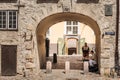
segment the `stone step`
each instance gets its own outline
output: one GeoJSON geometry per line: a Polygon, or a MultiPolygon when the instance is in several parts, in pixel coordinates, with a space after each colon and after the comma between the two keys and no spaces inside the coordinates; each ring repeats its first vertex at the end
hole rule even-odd
{"type": "MultiPolygon", "coordinates": [[[[68,61],[70,62],[70,69],[81,70],[83,70],[83,63],[82,56],[75,56],[71,55],[73,56],[57,56],[57,63],[53,64],[55,63],[52,64],[52,69],[65,69],[65,62],[68,61]]],[[[53,62],[53,56],[51,56],[47,58],[47,62],[48,60],[52,62],[53,62]]]]}
{"type": "MultiPolygon", "coordinates": [[[[78,69],[83,70],[83,63],[70,63],[70,69],[73,69],[80,70],[78,69]]],[[[65,69],[65,63],[55,63],[57,64],[53,64],[52,68],[55,69],[65,69]]]]}

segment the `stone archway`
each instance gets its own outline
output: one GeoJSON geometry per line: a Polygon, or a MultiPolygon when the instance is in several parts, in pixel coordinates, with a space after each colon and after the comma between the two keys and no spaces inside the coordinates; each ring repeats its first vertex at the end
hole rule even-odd
{"type": "Polygon", "coordinates": [[[40,22],[38,25],[37,29],[36,30],[37,39],[38,47],[39,58],[40,62],[40,66],[43,67],[45,64],[46,60],[45,56],[46,58],[45,50],[46,52],[45,47],[45,40],[46,36],[45,35],[47,31],[49,28],[50,27],[56,23],[63,21],[70,21],[68,20],[73,21],[78,21],[88,25],[92,28],[95,34],[96,38],[96,48],[97,56],[99,67],[100,69],[100,57],[101,47],[100,43],[101,45],[101,40],[100,36],[101,34],[100,29],[96,21],[89,17],[79,13],[65,12],[63,13],[57,13],[49,16],[45,18],[41,21],[40,22]]]}

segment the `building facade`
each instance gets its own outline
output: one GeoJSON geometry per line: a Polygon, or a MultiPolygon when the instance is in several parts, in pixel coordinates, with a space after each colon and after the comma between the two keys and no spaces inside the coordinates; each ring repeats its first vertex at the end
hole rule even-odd
{"type": "Polygon", "coordinates": [[[49,53],[52,57],[53,53],[57,53],[59,55],[72,55],[74,53],[76,55],[82,55],[82,46],[84,46],[84,43],[87,42],[87,43],[90,48],[90,50],[96,49],[95,48],[95,35],[92,29],[87,25],[79,22],[73,21],[63,21],[65,22],[61,22],[57,23],[49,28],[49,29],[46,34],[46,36],[49,40],[50,42],[49,46],[50,44],[49,49],[49,53]]]}
{"type": "Polygon", "coordinates": [[[3,75],[15,75],[16,73],[21,74],[22,74],[24,69],[25,69],[32,72],[33,73],[37,73],[40,69],[40,67],[43,67],[46,63],[46,50],[45,45],[46,33],[49,28],[50,27],[55,24],[62,21],[78,21],[83,23],[86,24],[92,28],[95,34],[96,41],[95,41],[97,56],[97,61],[99,65],[99,72],[102,74],[110,74],[110,70],[115,67],[115,48],[116,18],[116,0],[0,0],[0,52],[0,65],[1,63],[0,69],[0,73],[3,75]]]}

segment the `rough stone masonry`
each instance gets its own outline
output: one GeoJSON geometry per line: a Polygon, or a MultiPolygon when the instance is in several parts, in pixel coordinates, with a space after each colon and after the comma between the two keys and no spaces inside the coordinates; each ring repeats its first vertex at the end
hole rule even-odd
{"type": "MultiPolygon", "coordinates": [[[[24,7],[18,7],[14,5],[18,5],[19,1],[16,3],[0,3],[0,10],[17,10],[18,12],[18,30],[16,31],[4,31],[0,30],[0,46],[3,45],[17,45],[17,73],[21,74],[23,73],[22,70],[24,68],[31,71],[33,73],[37,73],[40,69],[40,65],[43,64],[42,61],[43,59],[44,61],[45,57],[41,57],[39,56],[44,56],[45,52],[44,54],[39,52],[38,49],[38,48],[42,48],[39,50],[44,50],[44,47],[38,47],[38,45],[45,45],[41,42],[38,44],[37,39],[38,38],[36,35],[37,27],[39,27],[38,24],[40,24],[42,20],[51,15],[59,13],[76,13],[87,16],[91,18],[96,22],[99,27],[100,31],[100,43],[96,43],[100,45],[99,47],[100,51],[98,56],[99,58],[99,65],[100,73],[103,74],[110,73],[110,69],[114,67],[114,63],[115,47],[115,35],[106,35],[103,33],[108,32],[115,32],[116,20],[116,0],[99,0],[99,1],[95,3],[90,2],[90,0],[87,4],[87,0],[84,4],[84,2],[79,2],[78,4],[77,0],[72,0],[72,2],[69,0],[58,0],[58,2],[56,3],[47,2],[41,3],[37,3],[37,0],[20,0],[20,5],[24,5],[24,7]],[[112,5],[112,16],[105,16],[105,5],[112,5]]],[[[45,35],[44,33],[40,35],[43,37],[43,41],[44,43],[45,35]]],[[[1,65],[0,67],[0,74],[1,72],[1,65]]],[[[43,27],[43,32],[44,30],[44,25],[43,27]]],[[[0,55],[1,55],[1,51],[0,51],[0,55]]],[[[87,20],[84,21],[87,22],[87,20]]],[[[0,58],[1,61],[1,57],[0,58]]]]}

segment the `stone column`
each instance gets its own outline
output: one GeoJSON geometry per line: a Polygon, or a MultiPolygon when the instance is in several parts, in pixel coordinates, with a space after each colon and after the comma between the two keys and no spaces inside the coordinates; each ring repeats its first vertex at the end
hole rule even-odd
{"type": "Polygon", "coordinates": [[[89,72],[89,65],[88,61],[84,61],[84,65],[83,66],[84,72],[85,74],[89,72]]]}
{"type": "Polygon", "coordinates": [[[51,73],[52,71],[52,65],[51,61],[47,61],[46,68],[46,73],[51,73]]]}
{"type": "Polygon", "coordinates": [[[69,73],[70,71],[70,63],[71,62],[67,61],[65,63],[65,73],[69,73]]]}

